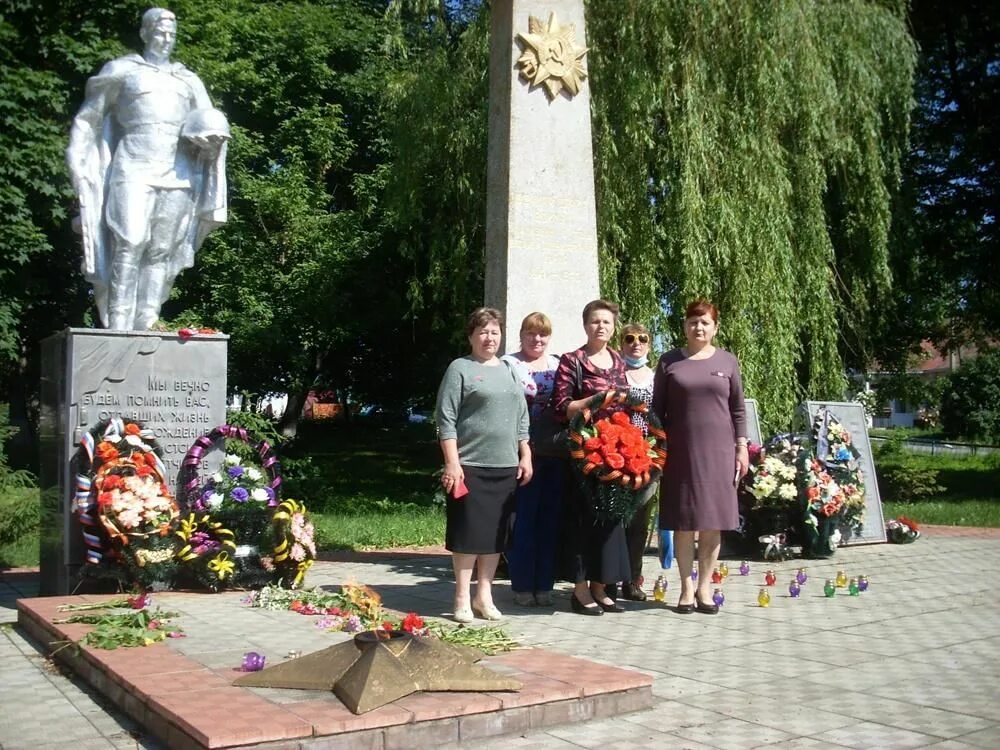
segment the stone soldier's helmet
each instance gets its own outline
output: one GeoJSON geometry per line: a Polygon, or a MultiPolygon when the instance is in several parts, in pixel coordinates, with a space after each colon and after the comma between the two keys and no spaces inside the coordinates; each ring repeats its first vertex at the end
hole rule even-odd
{"type": "Polygon", "coordinates": [[[217,109],[209,107],[192,110],[187,116],[181,130],[181,137],[190,140],[199,138],[206,139],[214,137],[227,140],[231,138],[231,132],[229,124],[223,112],[217,109]]]}

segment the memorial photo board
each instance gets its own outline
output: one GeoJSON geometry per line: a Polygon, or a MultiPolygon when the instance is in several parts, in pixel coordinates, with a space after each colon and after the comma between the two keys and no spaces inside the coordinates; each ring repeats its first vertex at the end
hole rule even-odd
{"type": "Polygon", "coordinates": [[[804,405],[807,412],[810,426],[820,408],[825,408],[849,431],[854,446],[860,454],[859,461],[865,484],[865,520],[860,534],[848,537],[845,544],[854,544],[886,542],[885,525],[872,451],[867,429],[866,414],[862,405],[855,402],[834,402],[806,401],[804,405]]]}

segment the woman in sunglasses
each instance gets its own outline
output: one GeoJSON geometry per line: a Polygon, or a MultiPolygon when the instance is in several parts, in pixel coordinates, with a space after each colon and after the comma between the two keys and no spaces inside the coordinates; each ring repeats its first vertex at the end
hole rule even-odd
{"type": "Polygon", "coordinates": [[[677,612],[716,614],[719,608],[711,601],[710,573],[717,563],[722,531],[738,527],[737,482],[748,469],[747,430],[744,398],[739,365],[735,356],[712,345],[718,329],[718,310],[709,300],[699,299],[686,306],[684,323],[687,346],[667,352],[660,359],[654,375],[653,412],[660,417],[668,434],[669,456],[661,487],[659,516],[661,528],[674,529],[674,546],[681,586],[677,612]],[[700,574],[696,586],[692,579],[696,535],[700,574]]]}
{"type": "MultiPolygon", "coordinates": [[[[621,353],[626,365],[626,375],[630,396],[651,405],[652,401],[654,373],[647,363],[650,350],[650,333],[644,325],[631,322],[622,328],[622,348],[621,353]]],[[[658,488],[657,483],[651,483],[645,490],[634,515],[626,530],[626,534],[631,574],[630,580],[624,581],[621,590],[621,598],[634,601],[645,601],[647,597],[642,588],[642,560],[648,535],[651,514],[654,506],[652,501],[658,488]]],[[[645,435],[647,431],[647,420],[642,414],[632,414],[632,421],[645,435]]]]}

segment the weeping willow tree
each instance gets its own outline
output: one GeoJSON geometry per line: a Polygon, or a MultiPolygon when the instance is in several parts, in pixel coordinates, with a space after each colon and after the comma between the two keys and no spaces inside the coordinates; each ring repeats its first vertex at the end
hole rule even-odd
{"type": "Polygon", "coordinates": [[[864,362],[870,354],[868,334],[878,300],[891,283],[888,265],[891,196],[899,181],[911,103],[915,49],[906,27],[904,2],[772,0],[751,3],[703,0],[687,2],[591,2],[588,11],[602,283],[605,293],[621,300],[630,317],[654,321],[662,331],[677,332],[684,303],[699,294],[714,299],[722,312],[721,342],[740,356],[748,392],[760,400],[764,418],[773,426],[787,422],[800,398],[838,398],[845,388],[844,363],[864,362]]]}
{"type": "MultiPolygon", "coordinates": [[[[752,3],[727,0],[618,1],[587,4],[588,37],[602,294],[620,301],[628,319],[648,322],[670,340],[678,332],[684,302],[702,294],[714,299],[723,313],[721,343],[741,357],[748,393],[760,400],[762,416],[773,427],[787,423],[801,397],[834,398],[843,395],[845,362],[862,363],[870,354],[869,330],[875,304],[891,283],[888,265],[891,196],[898,183],[911,103],[915,48],[907,31],[905,0],[760,0],[752,3]]],[[[414,0],[398,3],[422,20],[408,38],[424,46],[406,77],[397,81],[395,159],[385,204],[411,272],[414,311],[434,309],[453,324],[482,298],[485,203],[488,3],[455,33],[442,31],[450,4],[414,0]]]]}

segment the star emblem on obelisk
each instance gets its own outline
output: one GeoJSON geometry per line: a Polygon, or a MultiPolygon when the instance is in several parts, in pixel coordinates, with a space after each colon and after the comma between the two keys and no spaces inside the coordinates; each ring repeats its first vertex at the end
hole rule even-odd
{"type": "Polygon", "coordinates": [[[577,94],[582,83],[588,75],[582,59],[587,53],[587,48],[575,46],[575,24],[559,25],[555,12],[551,12],[547,25],[537,17],[529,16],[529,33],[518,32],[517,39],[522,45],[523,53],[517,62],[521,75],[533,86],[543,85],[549,98],[553,99],[565,88],[569,96],[577,94]]]}

